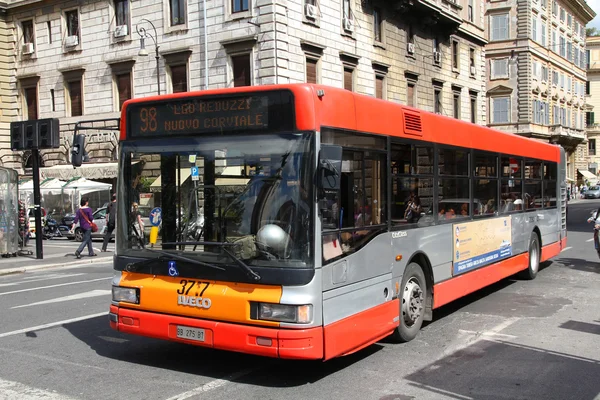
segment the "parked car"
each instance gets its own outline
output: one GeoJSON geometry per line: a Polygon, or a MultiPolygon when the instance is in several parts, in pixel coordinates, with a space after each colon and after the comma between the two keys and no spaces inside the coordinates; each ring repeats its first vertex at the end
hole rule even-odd
{"type": "MultiPolygon", "coordinates": [[[[93,222],[98,226],[98,230],[92,233],[92,238],[103,238],[104,236],[107,225],[106,222],[106,218],[107,208],[103,207],[96,210],[93,214],[93,222]]],[[[73,230],[67,234],[67,237],[79,242],[83,241],[83,231],[80,227],[79,222],[73,225],[73,230]]],[[[111,240],[114,240],[115,236],[115,231],[113,231],[111,235],[111,240]]]]}
{"type": "Polygon", "coordinates": [[[600,186],[591,186],[586,192],[585,190],[584,197],[586,199],[596,199],[600,198],[600,186]]]}

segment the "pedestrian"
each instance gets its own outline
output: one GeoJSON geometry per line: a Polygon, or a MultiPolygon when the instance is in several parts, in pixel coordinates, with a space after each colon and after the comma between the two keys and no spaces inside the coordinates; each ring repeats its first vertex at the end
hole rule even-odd
{"type": "Polygon", "coordinates": [[[112,233],[115,228],[116,222],[116,192],[112,196],[112,200],[109,204],[107,208],[107,214],[106,212],[107,220],[107,226],[105,234],[101,251],[106,253],[108,243],[110,240],[112,233]]]}
{"type": "Polygon", "coordinates": [[[85,197],[81,199],[80,205],[81,205],[75,216],[74,221],[74,225],[79,222],[80,226],[84,233],[82,242],[79,247],[75,252],[75,255],[78,259],[81,258],[81,253],[87,244],[90,257],[96,256],[93,249],[92,244],[92,240],[91,235],[93,228],[95,225],[93,222],[93,214],[92,210],[88,205],[88,199],[85,197]]]}
{"type": "Polygon", "coordinates": [[[145,248],[145,244],[144,223],[142,219],[141,214],[138,207],[139,207],[137,202],[133,202],[132,207],[130,213],[130,222],[132,231],[132,235],[134,239],[138,242],[139,247],[145,248]]]}

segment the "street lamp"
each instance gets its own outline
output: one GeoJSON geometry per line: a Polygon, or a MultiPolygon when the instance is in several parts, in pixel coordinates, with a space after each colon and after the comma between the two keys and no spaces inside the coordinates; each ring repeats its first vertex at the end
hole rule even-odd
{"type": "Polygon", "coordinates": [[[143,27],[138,24],[136,26],[136,30],[140,37],[140,49],[137,56],[142,56],[144,57],[149,55],[145,47],[145,39],[150,38],[154,42],[155,48],[155,52],[157,80],[158,94],[160,96],[160,85],[159,62],[159,47],[157,43],[157,34],[156,29],[152,22],[144,18],[139,21],[142,22],[146,22],[151,25],[154,31],[154,36],[150,33],[143,27]]]}

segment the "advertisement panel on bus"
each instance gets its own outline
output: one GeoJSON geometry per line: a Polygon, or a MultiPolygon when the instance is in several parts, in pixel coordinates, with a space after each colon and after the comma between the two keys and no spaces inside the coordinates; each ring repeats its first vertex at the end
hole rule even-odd
{"type": "Polygon", "coordinates": [[[453,265],[453,274],[457,275],[492,263],[511,256],[512,252],[511,229],[511,217],[504,217],[490,220],[489,219],[458,224],[453,225],[454,260],[453,265]]]}

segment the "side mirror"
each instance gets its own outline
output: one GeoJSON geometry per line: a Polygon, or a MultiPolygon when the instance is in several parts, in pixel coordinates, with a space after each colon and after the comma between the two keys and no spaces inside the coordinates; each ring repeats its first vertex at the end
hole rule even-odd
{"type": "Polygon", "coordinates": [[[81,134],[76,134],[78,135],[74,135],[74,139],[72,148],[71,153],[71,162],[73,167],[77,167],[81,166],[87,155],[85,151],[85,135],[81,134]]]}
{"type": "Polygon", "coordinates": [[[323,193],[340,190],[342,163],[342,147],[334,145],[322,145],[319,157],[318,180],[319,187],[323,193]]]}

